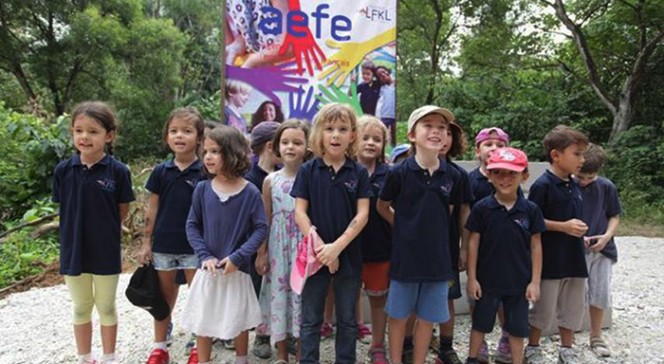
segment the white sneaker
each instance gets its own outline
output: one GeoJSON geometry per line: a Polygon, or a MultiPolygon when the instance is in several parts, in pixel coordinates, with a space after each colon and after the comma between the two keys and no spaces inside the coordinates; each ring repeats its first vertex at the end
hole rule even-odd
{"type": "Polygon", "coordinates": [[[524,363],[529,364],[548,364],[545,357],[543,350],[540,346],[533,346],[527,345],[524,351],[524,363]]]}
{"type": "Polygon", "coordinates": [[[558,364],[582,364],[583,362],[579,351],[572,347],[562,347],[559,349],[558,364]]]}

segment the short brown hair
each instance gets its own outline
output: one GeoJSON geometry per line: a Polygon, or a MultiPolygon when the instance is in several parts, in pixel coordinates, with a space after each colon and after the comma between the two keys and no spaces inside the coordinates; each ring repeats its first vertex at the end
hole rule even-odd
{"type": "MultiPolygon", "coordinates": [[[[106,131],[108,133],[117,131],[118,125],[118,121],[110,105],[101,101],[86,101],[77,105],[72,113],[71,122],[72,128],[75,120],[81,115],[84,115],[98,122],[106,131]]],[[[113,153],[113,140],[106,144],[108,152],[111,156],[113,153]]],[[[76,153],[79,153],[78,149],[76,153]]]]}
{"type": "MultiPolygon", "coordinates": [[[[312,151],[318,158],[324,156],[323,135],[325,124],[338,120],[349,123],[352,133],[356,133],[357,129],[357,118],[352,108],[348,104],[334,103],[330,103],[322,107],[315,116],[313,122],[313,127],[309,142],[309,146],[312,151]]],[[[355,137],[350,143],[346,152],[347,157],[352,158],[356,157],[358,146],[358,139],[355,137]]]]}
{"type": "MultiPolygon", "coordinates": [[[[309,124],[305,120],[295,119],[289,119],[284,121],[277,130],[274,137],[272,141],[272,150],[275,156],[281,157],[279,150],[279,146],[282,134],[285,130],[290,129],[299,129],[303,131],[305,138],[305,143],[307,143],[309,138],[310,133],[310,129],[309,124]]],[[[307,152],[305,153],[304,160],[308,160],[311,156],[311,153],[307,146],[307,152]]]]}
{"type": "Polygon", "coordinates": [[[580,171],[582,173],[586,173],[591,174],[598,173],[603,167],[608,159],[607,155],[601,146],[597,145],[593,143],[589,143],[587,148],[584,153],[584,157],[585,161],[580,171]]]}
{"type": "Polygon", "coordinates": [[[581,132],[575,129],[565,125],[558,125],[552,129],[545,135],[542,143],[546,160],[551,164],[553,161],[550,153],[554,150],[561,152],[571,145],[581,145],[585,146],[588,145],[589,141],[587,136],[581,132]]]}
{"type": "Polygon", "coordinates": [[[455,158],[463,155],[468,147],[468,139],[466,133],[462,129],[458,123],[450,124],[449,128],[452,134],[452,145],[447,153],[446,158],[455,158]]]}
{"type": "Polygon", "coordinates": [[[168,131],[170,124],[173,120],[178,119],[186,121],[191,123],[194,127],[197,133],[197,139],[200,143],[203,139],[206,125],[204,119],[200,113],[197,108],[191,106],[183,107],[177,108],[171,111],[163,128],[162,133],[162,137],[165,142],[168,135],[168,131]]]}
{"type": "Polygon", "coordinates": [[[219,146],[222,159],[222,163],[221,174],[228,178],[235,178],[244,176],[249,170],[251,166],[249,147],[247,140],[243,134],[236,128],[225,125],[222,125],[209,131],[205,137],[212,140],[219,146]]]}

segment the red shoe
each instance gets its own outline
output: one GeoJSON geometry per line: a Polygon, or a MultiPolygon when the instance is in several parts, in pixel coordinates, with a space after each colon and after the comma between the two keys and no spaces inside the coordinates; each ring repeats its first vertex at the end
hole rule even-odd
{"type": "Polygon", "coordinates": [[[160,349],[153,349],[146,363],[147,364],[168,364],[169,362],[169,354],[167,351],[160,349]]]}
{"type": "Polygon", "coordinates": [[[197,352],[197,347],[196,349],[195,347],[191,349],[188,361],[187,360],[187,364],[199,364],[197,352]]]}
{"type": "Polygon", "coordinates": [[[372,338],[371,335],[372,334],[370,329],[365,325],[361,323],[357,325],[357,329],[358,333],[357,332],[357,337],[359,341],[366,344],[370,343],[372,338]]]}

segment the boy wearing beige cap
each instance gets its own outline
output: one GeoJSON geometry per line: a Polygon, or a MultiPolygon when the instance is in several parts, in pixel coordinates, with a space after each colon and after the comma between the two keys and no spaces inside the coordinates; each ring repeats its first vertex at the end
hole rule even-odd
{"type": "Polygon", "coordinates": [[[461,201],[459,187],[460,173],[438,156],[444,142],[444,137],[454,122],[454,116],[449,110],[430,105],[414,110],[408,121],[408,138],[414,147],[416,153],[394,167],[388,174],[377,203],[377,211],[394,226],[392,257],[390,263],[390,285],[386,307],[389,318],[389,342],[391,363],[397,364],[402,362],[402,351],[407,319],[413,312],[419,320],[415,331],[413,363],[420,364],[425,362],[434,323],[442,323],[450,320],[447,305],[448,281],[454,278],[449,245],[449,226],[452,205],[461,201]]]}

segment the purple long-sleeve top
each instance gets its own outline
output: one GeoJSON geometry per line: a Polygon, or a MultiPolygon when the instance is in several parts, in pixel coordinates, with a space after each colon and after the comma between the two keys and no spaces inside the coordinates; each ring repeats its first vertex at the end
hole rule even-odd
{"type": "Polygon", "coordinates": [[[213,257],[221,260],[228,256],[233,263],[242,271],[248,273],[250,269],[251,256],[255,254],[259,246],[267,236],[268,230],[265,213],[259,190],[249,182],[241,192],[232,196],[222,203],[219,197],[212,188],[211,181],[198,182],[192,196],[192,203],[186,223],[186,232],[188,241],[197,255],[201,263],[213,257]]]}

